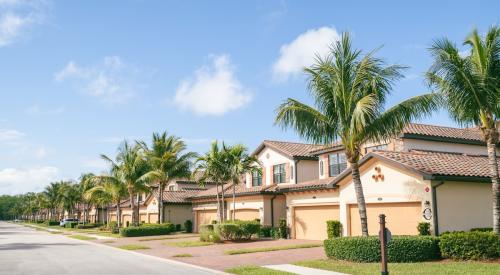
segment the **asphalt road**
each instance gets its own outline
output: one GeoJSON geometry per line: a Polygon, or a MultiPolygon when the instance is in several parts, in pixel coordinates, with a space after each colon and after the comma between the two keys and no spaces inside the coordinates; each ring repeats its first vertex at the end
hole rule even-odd
{"type": "Polygon", "coordinates": [[[69,238],[61,235],[53,234],[5,222],[0,222],[0,274],[7,275],[27,274],[31,275],[40,274],[66,274],[87,275],[102,274],[109,275],[118,274],[123,275],[132,274],[136,275],[175,274],[187,274],[192,275],[217,274],[217,272],[202,268],[177,262],[140,254],[69,238]]]}

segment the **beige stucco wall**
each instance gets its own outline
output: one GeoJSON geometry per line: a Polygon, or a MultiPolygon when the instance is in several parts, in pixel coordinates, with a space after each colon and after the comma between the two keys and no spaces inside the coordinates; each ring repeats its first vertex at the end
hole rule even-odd
{"type": "Polygon", "coordinates": [[[168,204],[164,206],[165,208],[164,214],[165,220],[166,222],[170,222],[174,224],[179,224],[183,225],[186,220],[190,220],[193,221],[193,213],[192,206],[190,205],[168,205],[168,204]]]}
{"type": "MultiPolygon", "coordinates": [[[[289,164],[291,170],[294,165],[294,161],[291,159],[267,147],[266,147],[256,156],[260,163],[261,167],[265,168],[264,171],[265,175],[263,177],[263,185],[269,185],[273,184],[272,166],[279,164],[289,164]]],[[[252,182],[251,179],[251,175],[247,173],[246,178],[247,187],[251,187],[252,182]]],[[[295,176],[294,179],[291,179],[289,183],[295,183],[295,176]]]]}
{"type": "Polygon", "coordinates": [[[436,188],[436,195],[439,231],[440,233],[448,231],[466,231],[478,227],[492,227],[492,218],[491,187],[491,183],[463,182],[446,182],[436,188]]]}
{"type": "MultiPolygon", "coordinates": [[[[486,155],[487,153],[486,146],[478,145],[473,145],[463,144],[444,142],[432,141],[412,139],[403,139],[404,151],[408,151],[414,149],[428,150],[450,152],[456,152],[470,154],[481,154],[486,155]]],[[[497,149],[497,154],[500,154],[500,149],[497,149]]]]}
{"type": "Polygon", "coordinates": [[[317,179],[319,178],[319,174],[317,169],[318,167],[318,161],[316,160],[299,160],[297,163],[297,171],[295,176],[297,177],[296,182],[298,183],[312,180],[317,179]]]}

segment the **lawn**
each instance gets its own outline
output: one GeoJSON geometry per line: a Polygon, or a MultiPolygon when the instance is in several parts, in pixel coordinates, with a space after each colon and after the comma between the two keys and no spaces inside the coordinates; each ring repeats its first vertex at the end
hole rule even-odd
{"type": "Polygon", "coordinates": [[[182,254],[178,254],[171,256],[174,257],[194,257],[190,254],[186,253],[182,254]]]}
{"type": "Polygon", "coordinates": [[[156,237],[152,237],[140,239],[138,241],[142,242],[147,241],[163,240],[174,239],[178,239],[191,238],[196,237],[192,235],[186,236],[172,235],[170,236],[156,237]]]}
{"type": "Polygon", "coordinates": [[[296,249],[319,247],[323,245],[319,243],[314,243],[312,244],[303,244],[293,245],[281,246],[269,247],[253,248],[249,248],[230,250],[225,251],[224,253],[228,255],[234,255],[251,253],[264,252],[295,249],[296,249]]]}
{"type": "Polygon", "coordinates": [[[126,245],[118,246],[118,248],[126,250],[139,250],[150,249],[150,247],[142,245],[130,244],[128,245],[126,245]]]}
{"type": "MultiPolygon", "coordinates": [[[[389,263],[388,267],[390,274],[445,274],[500,274],[500,263],[466,262],[437,261],[435,262],[413,263],[389,263]]],[[[311,260],[307,261],[302,261],[294,264],[302,266],[338,272],[356,275],[368,275],[380,273],[380,263],[356,263],[344,261],[328,260],[311,260]]]]}
{"type": "Polygon", "coordinates": [[[192,247],[207,246],[215,244],[210,242],[196,241],[182,241],[180,242],[174,242],[164,243],[164,245],[176,247],[192,247]]]}
{"type": "Polygon", "coordinates": [[[247,265],[249,266],[243,266],[227,269],[226,268],[225,272],[233,274],[244,275],[290,275],[295,273],[283,272],[285,271],[279,271],[262,267],[251,265],[247,265]]]}
{"type": "Polygon", "coordinates": [[[80,240],[94,240],[97,238],[93,237],[84,235],[69,235],[68,237],[80,240]]]}

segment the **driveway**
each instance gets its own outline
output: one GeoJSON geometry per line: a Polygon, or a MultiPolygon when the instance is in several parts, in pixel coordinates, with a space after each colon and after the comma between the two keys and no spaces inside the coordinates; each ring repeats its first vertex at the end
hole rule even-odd
{"type": "Polygon", "coordinates": [[[191,241],[198,241],[199,237],[194,237],[175,239],[147,241],[138,241],[146,237],[134,237],[132,238],[121,238],[115,239],[113,243],[108,243],[104,240],[96,240],[93,242],[104,243],[111,246],[119,246],[129,244],[136,244],[148,246],[150,249],[141,250],[137,250],[138,252],[163,258],[171,259],[223,271],[225,269],[243,265],[256,265],[260,266],[267,265],[273,265],[293,263],[301,260],[324,259],[326,258],[323,247],[306,248],[276,251],[252,253],[247,254],[229,255],[223,253],[228,250],[247,248],[270,247],[294,245],[299,244],[322,243],[321,241],[299,240],[267,240],[237,243],[213,244],[214,245],[195,247],[176,247],[168,245],[168,243],[191,241]],[[173,257],[179,254],[189,254],[193,257],[173,257]]]}
{"type": "Polygon", "coordinates": [[[140,274],[180,274],[199,275],[219,273],[219,272],[170,260],[153,257],[142,254],[121,250],[107,246],[72,239],[65,236],[36,231],[30,228],[3,222],[0,222],[0,274],[7,274],[11,275],[22,274],[73,274],[78,275],[101,274],[111,275],[140,274]]]}

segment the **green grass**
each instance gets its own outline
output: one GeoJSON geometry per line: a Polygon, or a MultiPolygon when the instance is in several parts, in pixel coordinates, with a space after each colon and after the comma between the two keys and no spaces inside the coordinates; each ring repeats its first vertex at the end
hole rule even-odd
{"type": "Polygon", "coordinates": [[[93,237],[84,235],[69,235],[68,237],[80,240],[94,240],[97,238],[93,237]]]}
{"type": "MultiPolygon", "coordinates": [[[[500,263],[466,262],[437,261],[435,262],[411,263],[389,263],[388,268],[390,274],[415,274],[419,275],[430,274],[500,274],[500,263]]],[[[380,273],[380,263],[356,263],[344,261],[328,260],[311,260],[307,261],[302,261],[294,264],[302,266],[338,272],[356,275],[368,275],[380,273]]]]}
{"type": "Polygon", "coordinates": [[[250,265],[246,265],[248,266],[243,266],[227,269],[226,268],[225,272],[233,274],[244,275],[288,275],[293,274],[295,273],[284,272],[258,266],[250,265]]]}
{"type": "Polygon", "coordinates": [[[110,244],[108,243],[113,243],[116,241],[112,240],[107,240],[103,241],[100,243],[110,244]]]}
{"type": "Polygon", "coordinates": [[[132,244],[128,244],[130,245],[126,245],[118,246],[118,248],[126,250],[139,250],[150,249],[150,247],[142,245],[132,244]]]}
{"type": "Polygon", "coordinates": [[[178,254],[171,256],[174,257],[193,257],[193,255],[186,253],[182,254],[178,254]]]}
{"type": "Polygon", "coordinates": [[[225,251],[224,253],[228,255],[234,255],[251,253],[264,252],[295,249],[308,248],[319,247],[323,245],[318,243],[316,244],[305,244],[291,245],[283,246],[269,247],[253,248],[249,248],[230,250],[225,251]]]}
{"type": "Polygon", "coordinates": [[[180,242],[174,242],[164,243],[164,245],[176,247],[192,247],[207,246],[212,245],[214,244],[210,242],[196,241],[182,241],[180,242]]]}
{"type": "Polygon", "coordinates": [[[139,239],[138,241],[142,242],[147,241],[163,240],[174,239],[192,238],[196,236],[177,236],[173,235],[173,236],[154,237],[139,239]]]}
{"type": "Polygon", "coordinates": [[[118,238],[122,237],[118,233],[114,234],[116,233],[106,232],[98,232],[96,233],[92,233],[100,236],[109,237],[118,238]]]}

